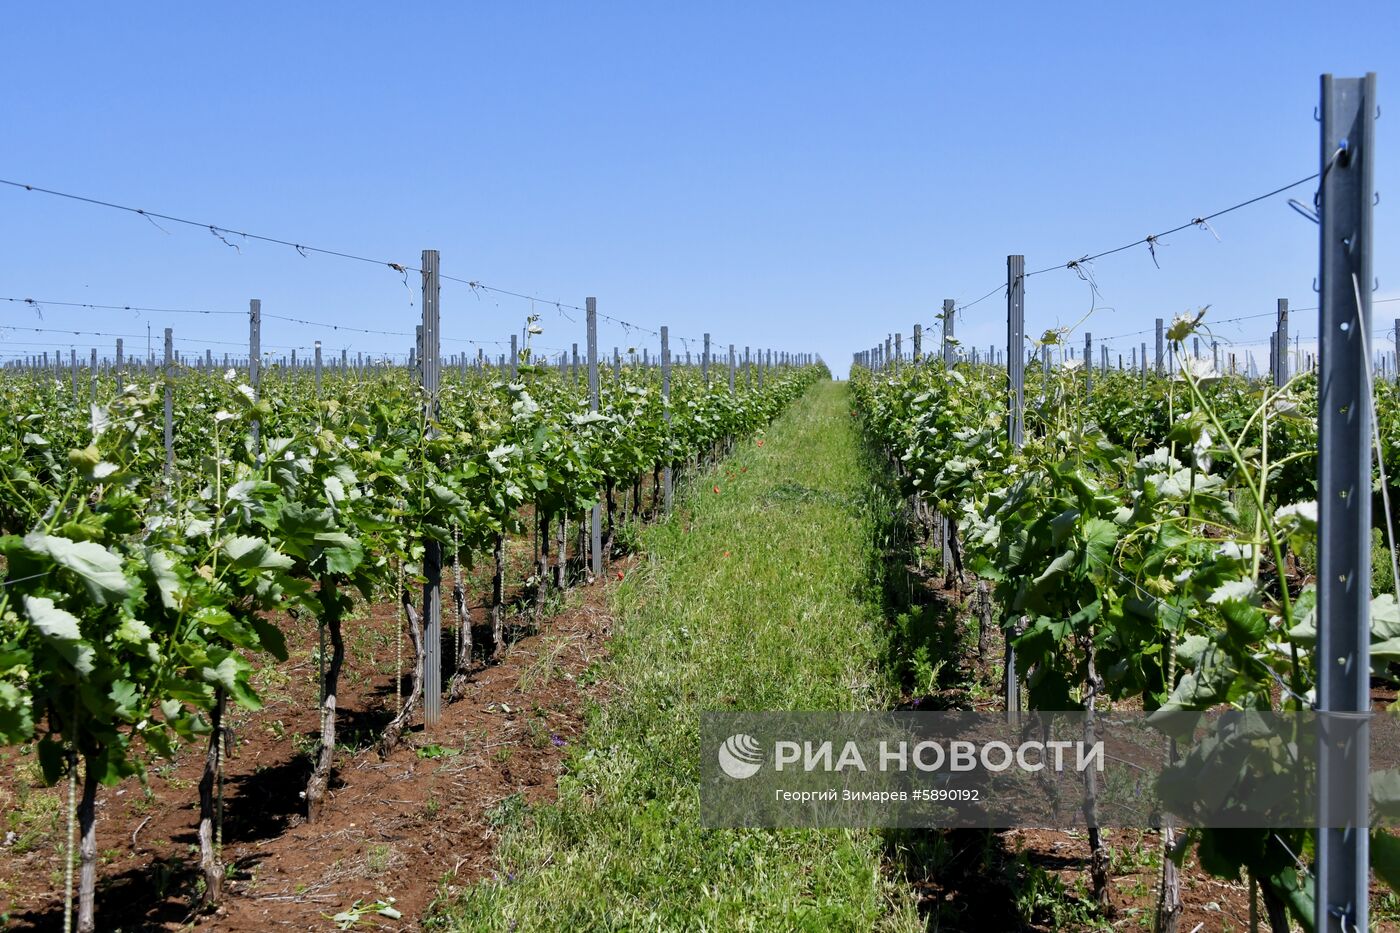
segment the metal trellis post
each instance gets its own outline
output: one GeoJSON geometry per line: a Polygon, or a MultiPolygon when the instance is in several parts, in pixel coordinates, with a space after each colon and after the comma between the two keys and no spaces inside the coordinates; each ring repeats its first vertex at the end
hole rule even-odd
{"type": "MultiPolygon", "coordinates": [[[[590,412],[600,411],[600,384],[598,354],[596,298],[588,297],[586,301],[587,357],[590,412]]],[[[595,578],[601,576],[602,568],[601,502],[594,502],[590,515],[590,567],[595,578]]]]}
{"type": "MultiPolygon", "coordinates": [[[[423,563],[424,576],[422,617],[424,653],[423,688],[425,729],[438,725],[441,708],[441,592],[442,555],[441,544],[431,537],[425,537],[423,563]]],[[[424,250],[422,254],[422,314],[420,360],[420,378],[424,395],[425,437],[433,435],[432,421],[436,420],[440,371],[440,320],[439,255],[437,250],[424,250]]]]}
{"type": "Polygon", "coordinates": [[[164,328],[164,434],[165,456],[164,475],[168,478],[172,472],[174,459],[173,448],[173,378],[174,374],[173,351],[173,332],[171,328],[164,328]]]}
{"type": "Polygon", "coordinates": [[[952,367],[955,357],[954,351],[955,343],[955,318],[954,311],[955,303],[954,299],[943,299],[942,314],[942,356],[945,367],[952,367]]]}
{"type": "MultiPolygon", "coordinates": [[[[669,345],[669,328],[663,324],[660,328],[663,417],[667,426],[668,438],[672,419],[670,405],[671,373],[671,355],[669,345]]],[[[663,465],[663,500],[664,512],[669,514],[672,506],[673,484],[673,476],[668,442],[668,449],[664,451],[665,461],[663,465]]]]}
{"type": "Polygon", "coordinates": [[[1155,371],[1159,376],[1164,374],[1165,364],[1164,322],[1162,318],[1155,318],[1155,371]]]}
{"type": "MultiPolygon", "coordinates": [[[[1024,255],[1010,255],[1007,259],[1007,349],[1006,356],[1010,391],[1008,397],[1008,437],[1013,448],[1019,449],[1024,441],[1024,301],[1024,255]]],[[[1015,723],[1019,721],[1020,700],[1014,648],[1008,631],[1005,645],[1004,674],[1005,698],[1008,721],[1015,723]]]]}
{"type": "Polygon", "coordinates": [[[1317,592],[1317,706],[1323,726],[1318,767],[1319,827],[1317,836],[1316,929],[1320,931],[1368,930],[1369,800],[1369,723],[1354,714],[1369,711],[1369,640],[1372,405],[1363,367],[1369,365],[1365,348],[1371,322],[1371,245],[1376,75],[1342,80],[1321,76],[1320,290],[1319,343],[1319,508],[1317,592]]]}

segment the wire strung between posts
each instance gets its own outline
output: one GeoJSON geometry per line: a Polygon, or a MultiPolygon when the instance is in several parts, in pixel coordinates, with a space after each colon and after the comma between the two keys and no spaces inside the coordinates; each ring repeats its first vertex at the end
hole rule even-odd
{"type": "MultiPolygon", "coordinates": [[[[150,335],[100,332],[54,328],[36,328],[14,325],[0,325],[0,330],[60,334],[71,334],[77,336],[90,336],[129,339],[145,339],[150,335]]],[[[172,340],[179,342],[236,346],[246,346],[243,343],[210,339],[177,337],[172,336],[172,340]]],[[[274,349],[304,349],[301,347],[278,346],[274,349]]],[[[52,344],[62,346],[70,346],[74,344],[52,344]]]]}
{"type": "MultiPolygon", "coordinates": [[[[246,316],[247,312],[242,310],[190,309],[159,308],[131,305],[115,305],[20,298],[0,298],[0,301],[28,304],[38,309],[45,306],[66,307],[94,310],[128,311],[140,313],[222,315],[246,316]]],[[[416,333],[363,328],[347,325],[264,312],[260,315],[264,319],[273,319],[307,326],[324,327],[331,330],[387,336],[415,338],[416,333]]],[[[56,328],[42,328],[0,324],[0,329],[130,339],[144,339],[145,335],[98,332],[56,328]]],[[[444,336],[441,341],[494,346],[505,345],[508,341],[496,340],[481,340],[444,336]]],[[[242,342],[199,338],[173,337],[178,342],[244,346],[242,342]]],[[[311,349],[311,346],[263,344],[270,349],[311,349]]],[[[349,350],[349,347],[335,347],[327,350],[349,350]]]]}
{"type": "MultiPolygon", "coordinates": [[[[421,268],[398,262],[371,258],[339,250],[315,246],[284,239],[129,206],[113,202],[1,178],[1,184],[31,192],[38,193],[138,215],[155,224],[156,219],[206,230],[225,244],[237,250],[237,245],[228,241],[227,236],[291,247],[303,256],[313,253],[367,263],[386,267],[404,276],[411,272],[422,273],[421,268]]],[[[563,315],[564,309],[585,312],[583,307],[487,285],[482,282],[441,274],[439,279],[464,284],[475,290],[487,291],[554,306],[563,315]]],[[[659,337],[659,332],[604,314],[598,314],[599,317],[629,329],[633,329],[659,337]]]]}
{"type": "Polygon", "coordinates": [[[1291,189],[1319,178],[1322,173],[1318,172],[1291,183],[1209,214],[1196,217],[1190,221],[1159,233],[1151,234],[1144,238],[1061,264],[1048,267],[1024,274],[1028,277],[1064,268],[1074,270],[1086,263],[1145,244],[1151,248],[1159,244],[1162,238],[1192,227],[1206,227],[1211,220],[1282,193],[1291,189]]]}
{"type": "Polygon", "coordinates": [[[54,190],[0,178],[0,184],[57,197],[135,214],[150,220],[157,219],[193,227],[205,229],[231,247],[238,248],[233,244],[228,242],[223,235],[232,235],[245,239],[291,247],[304,256],[309,252],[384,266],[401,273],[422,271],[417,268],[395,262],[370,258],[338,250],[314,246],[274,237],[243,231],[228,227],[142,209],[85,196],[54,190]]]}
{"type": "MultiPolygon", "coordinates": [[[[1147,245],[1152,252],[1155,263],[1155,247],[1161,245],[1162,238],[1195,226],[1210,232],[1219,239],[1209,221],[1267,199],[1319,178],[1324,173],[1318,172],[1291,183],[1209,214],[1195,217],[1190,221],[1159,233],[1149,235],[1126,244],[1096,253],[1083,255],[1079,258],[1023,274],[1022,279],[1062,269],[1081,272],[1084,265],[1104,257],[1128,250],[1136,246],[1147,245]]],[[[957,306],[953,311],[957,312],[973,307],[1007,288],[1003,282],[974,301],[957,306]]]]}
{"type": "Polygon", "coordinates": [[[47,306],[79,308],[94,310],[128,311],[139,313],[218,315],[241,315],[247,312],[229,310],[157,308],[127,305],[109,305],[75,302],[8,297],[0,299],[2,301],[27,304],[42,314],[42,309],[47,306]]]}

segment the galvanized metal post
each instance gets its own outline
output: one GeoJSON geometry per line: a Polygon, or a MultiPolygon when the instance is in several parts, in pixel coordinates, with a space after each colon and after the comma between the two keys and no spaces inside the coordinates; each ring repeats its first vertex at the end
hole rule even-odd
{"type": "Polygon", "coordinates": [[[735,391],[735,379],[736,355],[735,344],[729,344],[728,365],[728,385],[730,394],[733,395],[735,391]]]}
{"type": "Polygon", "coordinates": [[[1400,383],[1400,318],[1394,319],[1394,338],[1396,358],[1396,372],[1395,379],[1397,383],[1400,383]]]}
{"type": "Polygon", "coordinates": [[[902,332],[894,334],[894,368],[897,373],[900,361],[902,360],[902,332]]]}
{"type": "Polygon", "coordinates": [[[1278,298],[1277,303],[1277,366],[1274,379],[1274,384],[1281,387],[1288,382],[1290,375],[1290,368],[1288,362],[1289,333],[1288,318],[1288,309],[1289,303],[1287,298],[1278,298]]]}
{"type": "Polygon", "coordinates": [[[912,360],[916,365],[921,361],[922,351],[922,325],[917,323],[913,327],[912,360]]]}
{"type": "Polygon", "coordinates": [[[579,353],[577,343],[572,343],[572,358],[571,379],[577,383],[579,372],[579,353]]]}
{"type": "MultiPolygon", "coordinates": [[[[255,403],[260,399],[261,349],[260,345],[261,327],[261,299],[251,299],[249,314],[249,377],[255,403]]],[[[255,461],[260,463],[260,420],[255,413],[250,422],[250,433],[255,453],[255,461]]]]}
{"type": "MultiPolygon", "coordinates": [[[[596,297],[588,297],[585,304],[586,314],[588,380],[590,411],[597,413],[600,409],[600,383],[597,338],[596,297]]],[[[595,501],[591,509],[590,518],[590,567],[594,578],[601,577],[602,567],[601,502],[595,501]]]]}
{"type": "MultiPolygon", "coordinates": [[[[1008,437],[1012,447],[1018,449],[1024,444],[1024,368],[1025,363],[1024,308],[1024,255],[1010,255],[1007,259],[1007,337],[1006,356],[1009,386],[1008,401],[1008,437]]],[[[1014,648],[1008,631],[1005,646],[1004,671],[1004,691],[1008,720],[1014,723],[1019,721],[1020,700],[1014,648]]]]}
{"type": "Polygon", "coordinates": [[[314,360],[315,390],[318,399],[322,396],[322,349],[321,342],[318,340],[314,342],[314,360]]]}
{"type": "Polygon", "coordinates": [[[95,347],[90,349],[89,371],[90,391],[90,404],[95,405],[97,400],[98,378],[98,366],[97,351],[95,347]]]}
{"type": "Polygon", "coordinates": [[[1158,375],[1163,375],[1165,367],[1165,351],[1163,319],[1159,317],[1155,319],[1155,370],[1158,375]]]}
{"type": "Polygon", "coordinates": [[[1374,73],[1358,79],[1321,78],[1320,289],[1319,346],[1319,510],[1317,590],[1317,706],[1323,726],[1318,767],[1319,827],[1317,834],[1316,931],[1368,930],[1369,830],[1369,723],[1355,714],[1369,711],[1369,643],[1372,405],[1363,367],[1369,365],[1365,348],[1371,324],[1372,220],[1376,94],[1374,73]]]}
{"type": "Polygon", "coordinates": [[[516,334],[511,334],[510,341],[510,354],[509,369],[510,377],[512,382],[516,379],[517,375],[518,357],[518,338],[516,334]]]}
{"type": "Polygon", "coordinates": [[[1093,382],[1092,375],[1092,334],[1086,330],[1085,335],[1084,357],[1083,360],[1085,372],[1085,386],[1086,398],[1090,397],[1092,393],[1093,382]]]}
{"type": "MultiPolygon", "coordinates": [[[[423,563],[424,582],[422,611],[424,654],[423,688],[425,729],[438,725],[441,708],[441,587],[442,556],[441,543],[429,536],[425,536],[423,563]]],[[[422,315],[420,361],[420,375],[424,398],[424,413],[427,438],[435,434],[432,424],[437,417],[440,370],[440,310],[439,255],[437,250],[424,250],[422,254],[422,315]]]]}
{"type": "Polygon", "coordinates": [[[1147,346],[1145,340],[1140,345],[1140,357],[1142,362],[1141,369],[1141,385],[1145,387],[1147,384],[1148,365],[1147,346]]]}
{"type": "Polygon", "coordinates": [[[955,359],[955,316],[954,311],[955,303],[954,299],[948,298],[943,300],[942,321],[942,354],[944,365],[951,368],[955,359]]]}
{"type": "Polygon", "coordinates": [[[711,334],[705,333],[703,338],[704,348],[701,363],[703,381],[707,391],[710,386],[710,379],[709,368],[711,352],[710,346],[711,342],[711,334]]]}
{"type": "Polygon", "coordinates": [[[174,373],[173,350],[173,332],[171,328],[164,328],[164,433],[165,455],[164,474],[167,479],[172,472],[174,459],[173,446],[173,381],[174,373]]]}
{"type": "Polygon", "coordinates": [[[1023,445],[1024,377],[1024,255],[1010,255],[1007,260],[1008,273],[1007,300],[1008,304],[1007,361],[1009,384],[1008,419],[1008,437],[1012,447],[1019,448],[1023,445]]]}
{"type": "MultiPolygon", "coordinates": [[[[668,438],[672,418],[670,404],[671,374],[671,357],[669,345],[668,327],[663,324],[660,328],[662,387],[663,417],[667,426],[668,438]]],[[[663,464],[663,500],[664,512],[670,514],[672,505],[673,483],[672,464],[668,453],[667,458],[663,464]]]]}
{"type": "MultiPolygon", "coordinates": [[[[116,340],[115,353],[116,381],[116,389],[119,396],[124,390],[124,371],[125,363],[123,339],[119,338],[116,340]]],[[[1400,335],[1400,329],[1398,329],[1396,334],[1400,335]]],[[[1400,320],[1396,323],[1400,327],[1400,320]]]]}

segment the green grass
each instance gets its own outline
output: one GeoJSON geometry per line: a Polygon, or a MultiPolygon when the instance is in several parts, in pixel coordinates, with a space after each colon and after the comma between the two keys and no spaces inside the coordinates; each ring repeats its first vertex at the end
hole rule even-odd
{"type": "Polygon", "coordinates": [[[762,447],[749,439],[729,461],[679,494],[675,518],[643,532],[644,565],[619,588],[616,603],[619,622],[601,678],[615,685],[608,703],[595,711],[554,805],[508,815],[498,849],[498,877],[439,905],[433,927],[460,930],[920,930],[913,906],[882,870],[882,840],[873,832],[837,830],[703,830],[699,823],[698,766],[699,713],[708,709],[846,710],[884,706],[891,692],[880,666],[885,637],[877,594],[868,572],[877,521],[844,384],[819,383],[768,431],[762,447]]]}

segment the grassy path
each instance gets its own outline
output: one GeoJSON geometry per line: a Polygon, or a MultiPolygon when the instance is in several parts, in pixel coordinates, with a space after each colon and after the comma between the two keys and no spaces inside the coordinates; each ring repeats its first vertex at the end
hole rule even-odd
{"type": "Polygon", "coordinates": [[[874,833],[847,831],[705,831],[699,825],[697,744],[700,711],[723,709],[851,709],[881,706],[888,696],[880,665],[884,635],[876,595],[867,581],[874,507],[844,384],[823,383],[814,387],[757,442],[750,440],[713,474],[700,478],[678,500],[676,517],[643,533],[647,564],[619,589],[612,659],[599,673],[614,686],[610,702],[596,712],[553,805],[528,814],[506,828],[499,852],[501,880],[480,884],[442,908],[437,928],[472,930],[910,930],[920,928],[912,910],[881,872],[881,841],[874,833]]]}

